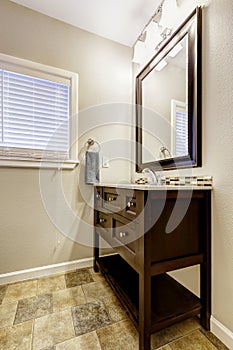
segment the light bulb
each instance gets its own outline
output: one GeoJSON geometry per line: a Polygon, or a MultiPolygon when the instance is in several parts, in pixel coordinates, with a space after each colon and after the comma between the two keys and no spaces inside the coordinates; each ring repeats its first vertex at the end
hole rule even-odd
{"type": "Polygon", "coordinates": [[[152,20],[147,27],[145,32],[146,32],[145,46],[146,50],[146,54],[147,60],[148,60],[153,57],[155,53],[155,49],[162,40],[162,38],[160,34],[160,29],[157,23],[156,23],[152,20]]]}
{"type": "Polygon", "coordinates": [[[142,64],[145,58],[145,43],[143,41],[139,40],[138,40],[135,45],[134,48],[134,55],[132,61],[132,62],[140,64],[142,64]]]}
{"type": "Polygon", "coordinates": [[[159,44],[157,43],[161,42],[162,38],[160,34],[160,29],[157,23],[156,23],[152,20],[148,26],[147,25],[146,32],[145,46],[148,47],[149,47],[153,46],[154,48],[159,44]]]}

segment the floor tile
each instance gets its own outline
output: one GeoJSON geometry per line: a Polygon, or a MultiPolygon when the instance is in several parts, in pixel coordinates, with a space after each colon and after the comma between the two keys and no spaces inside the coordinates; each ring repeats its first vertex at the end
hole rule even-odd
{"type": "Polygon", "coordinates": [[[105,298],[103,299],[104,303],[106,306],[109,314],[111,318],[112,322],[118,322],[128,318],[127,314],[125,310],[122,306],[117,298],[118,297],[113,296],[111,297],[105,298]]]}
{"type": "Polygon", "coordinates": [[[94,281],[96,282],[99,281],[105,281],[105,279],[103,275],[101,275],[103,274],[99,272],[95,272],[93,268],[90,268],[89,270],[92,276],[94,281]]]}
{"type": "Polygon", "coordinates": [[[182,333],[180,331],[176,326],[177,325],[173,325],[155,333],[151,335],[151,349],[153,350],[163,346],[172,341],[180,337],[182,337],[182,333]]]}
{"type": "Polygon", "coordinates": [[[76,336],[93,331],[99,328],[104,327],[110,324],[111,324],[111,320],[104,303],[101,301],[95,300],[95,301],[85,304],[72,308],[72,313],[75,331],[76,336]]]}
{"type": "Polygon", "coordinates": [[[102,350],[134,350],[138,349],[139,345],[138,340],[138,334],[136,330],[132,324],[128,319],[124,321],[120,322],[104,328],[100,329],[96,331],[99,338],[102,350]]]}
{"type": "Polygon", "coordinates": [[[176,328],[184,335],[189,334],[187,333],[193,332],[193,331],[201,328],[201,327],[199,319],[195,318],[191,318],[184,321],[180,322],[176,324],[176,328]]]}
{"type": "Polygon", "coordinates": [[[92,276],[88,269],[80,269],[82,270],[78,270],[65,274],[66,287],[69,288],[77,286],[83,284],[89,283],[94,281],[92,276]]]}
{"type": "Polygon", "coordinates": [[[41,317],[53,312],[52,298],[52,294],[41,294],[43,295],[36,296],[31,298],[23,299],[18,302],[18,306],[15,318],[14,324],[18,324],[34,318],[41,317]]]}
{"type": "Polygon", "coordinates": [[[188,335],[181,338],[169,344],[172,350],[216,350],[217,348],[199,331],[195,331],[193,332],[188,334],[188,335]]]}
{"type": "Polygon", "coordinates": [[[8,285],[5,296],[3,299],[2,304],[8,303],[20,300],[21,299],[29,298],[35,296],[37,292],[37,283],[36,279],[31,281],[26,281],[12,284],[8,285]]]}
{"type": "Polygon", "coordinates": [[[56,275],[54,276],[46,277],[38,279],[38,294],[42,294],[49,293],[64,289],[66,288],[64,275],[56,275]]]}
{"type": "Polygon", "coordinates": [[[82,289],[81,286],[76,286],[78,287],[69,288],[59,291],[53,293],[53,308],[54,312],[59,311],[68,307],[71,307],[86,303],[86,300],[82,289]]]}
{"type": "Polygon", "coordinates": [[[2,302],[5,295],[7,289],[7,285],[0,285],[0,306],[2,302]]]}
{"type": "Polygon", "coordinates": [[[56,346],[56,350],[101,350],[101,347],[96,332],[90,332],[92,333],[87,333],[83,335],[71,339],[63,343],[59,344],[56,346]]]}
{"type": "Polygon", "coordinates": [[[206,338],[210,340],[213,345],[219,350],[229,350],[214,334],[209,331],[207,331],[202,328],[200,331],[202,332],[200,333],[203,333],[206,338]]]}
{"type": "Polygon", "coordinates": [[[88,302],[94,300],[104,299],[105,298],[115,296],[114,292],[112,290],[107,283],[108,282],[102,281],[104,282],[98,281],[100,282],[95,282],[84,285],[82,287],[83,290],[86,298],[88,302]]]}
{"type": "Polygon", "coordinates": [[[32,334],[32,328],[33,322],[29,321],[22,324],[16,326],[0,329],[0,349],[3,350],[30,350],[31,348],[32,334]]]}
{"type": "MultiPolygon", "coordinates": [[[[123,350],[138,350],[138,333],[129,319],[127,314],[114,293],[105,280],[101,273],[95,273],[93,268],[70,271],[66,274],[54,275],[34,280],[0,286],[0,350],[123,350]]],[[[230,350],[210,332],[204,330],[201,326],[198,318],[192,318],[174,325],[152,335],[151,340],[151,350],[230,350]]]]}
{"type": "Polygon", "coordinates": [[[17,302],[16,302],[8,304],[0,305],[0,328],[6,327],[13,326],[13,324],[15,316],[17,306],[17,302]]]}
{"type": "Polygon", "coordinates": [[[33,350],[39,350],[48,348],[54,346],[54,345],[65,341],[75,336],[71,313],[70,309],[66,309],[66,310],[41,317],[36,319],[34,325],[33,350]]]}

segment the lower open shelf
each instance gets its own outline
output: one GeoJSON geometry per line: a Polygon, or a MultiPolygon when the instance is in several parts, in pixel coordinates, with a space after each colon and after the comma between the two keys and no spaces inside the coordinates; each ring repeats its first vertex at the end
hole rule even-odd
{"type": "MultiPolygon", "coordinates": [[[[179,283],[171,277],[165,273],[160,275],[152,276],[151,281],[151,333],[155,332],[174,323],[195,315],[199,314],[201,309],[200,299],[179,283]]],[[[133,269],[118,255],[112,255],[105,257],[100,257],[97,263],[101,271],[113,289],[121,302],[127,310],[136,327],[138,328],[139,322],[139,274],[133,269]]]]}

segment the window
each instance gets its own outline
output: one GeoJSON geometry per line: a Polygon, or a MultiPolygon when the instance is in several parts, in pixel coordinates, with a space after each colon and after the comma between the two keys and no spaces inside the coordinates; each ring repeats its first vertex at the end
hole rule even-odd
{"type": "Polygon", "coordinates": [[[172,125],[171,132],[171,147],[172,155],[175,156],[183,156],[188,155],[188,116],[186,108],[186,104],[183,102],[171,99],[171,127],[172,125]]]}
{"type": "Polygon", "coordinates": [[[77,74],[46,66],[4,55],[0,55],[0,164],[16,160],[20,162],[26,161],[37,162],[45,161],[50,162],[56,162],[73,163],[72,159],[76,160],[76,152],[71,147],[76,138],[75,117],[70,117],[76,115],[77,111],[77,74]]]}

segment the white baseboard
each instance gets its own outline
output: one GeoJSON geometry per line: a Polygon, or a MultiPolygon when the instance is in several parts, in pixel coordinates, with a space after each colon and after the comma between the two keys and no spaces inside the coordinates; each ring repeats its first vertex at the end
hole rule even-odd
{"type": "Polygon", "coordinates": [[[212,316],[211,317],[211,332],[219,339],[231,350],[233,350],[233,332],[232,332],[221,323],[212,316]]]}
{"type": "Polygon", "coordinates": [[[63,273],[72,270],[83,268],[91,267],[93,264],[93,258],[85,258],[87,259],[83,259],[67,262],[61,263],[45,266],[17,271],[4,274],[0,274],[0,285],[12,283],[20,281],[25,280],[43,277],[54,274],[63,273]]]}

